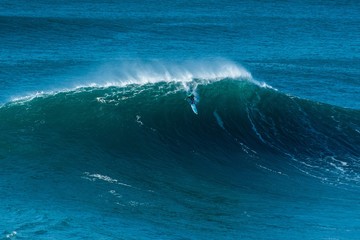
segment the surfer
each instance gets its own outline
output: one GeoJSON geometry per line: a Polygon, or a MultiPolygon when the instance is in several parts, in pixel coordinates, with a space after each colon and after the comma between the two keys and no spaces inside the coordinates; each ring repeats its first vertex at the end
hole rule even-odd
{"type": "Polygon", "coordinates": [[[191,93],[191,94],[186,97],[185,99],[190,105],[192,109],[195,114],[199,114],[198,113],[195,103],[196,105],[195,98],[194,94],[191,93]]]}
{"type": "Polygon", "coordinates": [[[190,104],[195,104],[195,98],[194,94],[191,94],[187,96],[186,99],[190,104]]]}

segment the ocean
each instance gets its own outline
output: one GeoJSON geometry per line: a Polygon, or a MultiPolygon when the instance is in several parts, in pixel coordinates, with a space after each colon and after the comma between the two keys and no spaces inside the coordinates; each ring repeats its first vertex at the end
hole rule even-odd
{"type": "Polygon", "coordinates": [[[356,1],[203,1],[80,0],[76,1],[40,0],[0,0],[0,239],[267,239],[334,239],[354,240],[360,238],[360,4],[356,1]],[[194,113],[185,98],[194,93],[198,114],[194,113]]]}

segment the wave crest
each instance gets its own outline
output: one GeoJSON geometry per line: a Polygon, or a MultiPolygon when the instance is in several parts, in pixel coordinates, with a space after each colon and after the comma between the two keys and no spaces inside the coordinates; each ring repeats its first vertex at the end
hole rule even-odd
{"type": "Polygon", "coordinates": [[[231,79],[240,79],[253,80],[252,75],[243,67],[233,62],[226,60],[214,60],[208,61],[202,60],[200,61],[186,61],[181,63],[158,61],[147,61],[149,62],[139,61],[125,62],[109,64],[103,66],[92,76],[88,77],[80,87],[89,86],[98,86],[102,87],[117,86],[124,86],[130,84],[143,84],[161,82],[189,82],[195,79],[207,81],[215,81],[228,78],[231,79]]]}

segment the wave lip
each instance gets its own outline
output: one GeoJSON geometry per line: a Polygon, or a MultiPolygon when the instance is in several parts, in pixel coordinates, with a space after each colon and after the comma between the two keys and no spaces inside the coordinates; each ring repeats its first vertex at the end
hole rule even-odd
{"type": "Polygon", "coordinates": [[[161,82],[190,82],[196,79],[208,82],[217,81],[223,79],[245,79],[249,80],[253,79],[251,73],[241,66],[233,62],[226,60],[215,60],[211,61],[187,61],[180,64],[176,63],[158,61],[142,62],[139,61],[110,64],[102,67],[91,77],[92,81],[87,80],[79,87],[90,86],[106,87],[113,86],[124,86],[130,84],[143,84],[161,82]]]}
{"type": "Polygon", "coordinates": [[[243,80],[251,82],[261,87],[275,89],[263,82],[259,82],[253,78],[250,72],[240,65],[231,61],[223,59],[217,59],[215,60],[196,60],[182,62],[146,61],[131,61],[107,64],[101,67],[93,73],[76,80],[67,87],[58,90],[54,86],[50,92],[45,89],[40,89],[31,93],[18,96],[14,96],[9,100],[12,102],[26,102],[38,97],[53,95],[64,92],[82,91],[83,88],[95,88],[124,87],[133,84],[140,85],[163,82],[170,83],[170,82],[181,83],[186,91],[191,91],[189,85],[206,84],[226,79],[243,80]]]}

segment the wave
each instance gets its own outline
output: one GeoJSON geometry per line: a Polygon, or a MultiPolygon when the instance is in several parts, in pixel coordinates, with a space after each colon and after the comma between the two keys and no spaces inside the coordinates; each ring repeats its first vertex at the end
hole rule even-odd
{"type": "Polygon", "coordinates": [[[190,60],[179,63],[170,61],[166,62],[158,60],[144,61],[132,61],[109,63],[103,66],[85,78],[85,83],[79,83],[78,88],[89,86],[96,87],[125,86],[129,84],[143,84],[161,82],[190,82],[196,79],[208,82],[215,81],[227,78],[236,79],[245,79],[261,85],[266,83],[259,83],[253,79],[251,73],[241,66],[233,62],[223,59],[216,59],[214,60],[200,60],[194,61],[190,60]],[[93,79],[90,83],[88,79],[93,79]]]}
{"type": "MultiPolygon", "coordinates": [[[[62,83],[63,88],[60,89],[53,86],[51,87],[52,91],[39,91],[23,94],[20,96],[12,96],[11,102],[27,101],[33,98],[44,95],[51,95],[60,92],[69,92],[75,89],[80,89],[88,87],[106,88],[107,87],[124,87],[130,84],[142,84],[162,82],[181,82],[187,89],[187,83],[191,82],[195,79],[200,80],[204,83],[218,81],[226,78],[247,80],[264,87],[270,87],[263,82],[259,82],[253,79],[251,73],[241,66],[231,61],[220,58],[212,60],[182,61],[181,63],[174,61],[169,61],[165,62],[160,60],[138,61],[140,60],[114,62],[103,65],[82,78],[71,79],[72,83],[62,83]]],[[[36,87],[41,89],[41,86],[36,87]]]]}
{"type": "Polygon", "coordinates": [[[85,87],[51,94],[42,94],[27,100],[11,102],[0,108],[1,128],[1,138],[6,140],[1,143],[1,154],[5,156],[8,148],[14,149],[13,154],[24,154],[29,150],[24,147],[28,142],[40,142],[46,145],[60,145],[65,142],[91,144],[118,156],[141,159],[145,156],[155,159],[160,159],[165,156],[171,159],[179,155],[189,159],[198,158],[196,162],[202,166],[211,162],[232,167],[249,168],[291,175],[294,170],[301,174],[312,176],[330,184],[359,186],[360,154],[358,147],[360,143],[360,112],[302,99],[287,95],[270,88],[262,87],[253,82],[240,79],[225,78],[214,81],[207,79],[194,79],[190,81],[154,82],[142,84],[129,84],[122,86],[85,87]],[[190,90],[197,94],[199,115],[195,115],[184,98],[190,90]],[[51,139],[46,141],[40,139],[51,139]]]}

